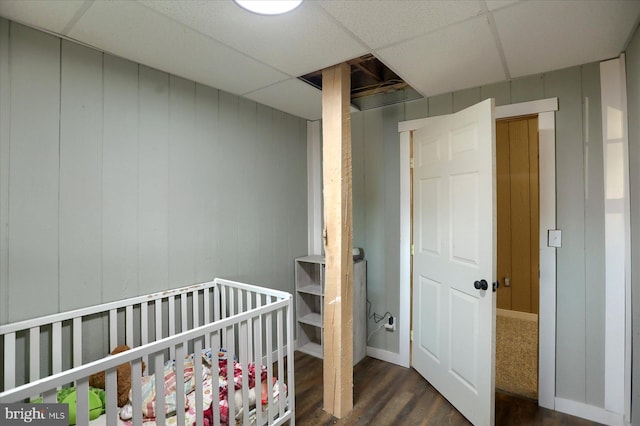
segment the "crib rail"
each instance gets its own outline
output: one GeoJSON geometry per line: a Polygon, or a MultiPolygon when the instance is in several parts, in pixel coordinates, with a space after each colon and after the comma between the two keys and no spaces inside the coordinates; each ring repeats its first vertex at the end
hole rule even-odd
{"type": "MultiPolygon", "coordinates": [[[[276,404],[269,391],[269,412],[263,419],[261,411],[257,410],[259,423],[280,424],[288,420],[293,422],[292,411],[294,406],[292,300],[288,293],[217,278],[212,282],[96,306],[22,322],[0,326],[4,347],[4,390],[0,395],[0,403],[27,401],[40,396],[44,402],[56,402],[56,389],[72,384],[77,388],[78,424],[88,424],[88,376],[106,370],[107,424],[115,424],[116,409],[116,366],[130,361],[132,368],[132,398],[140,400],[141,364],[145,363],[151,371],[161,371],[167,359],[182,359],[187,352],[199,353],[202,348],[227,347],[229,359],[236,357],[244,366],[253,361],[267,366],[268,384],[274,377],[289,390],[276,404]],[[112,345],[123,340],[119,328],[125,328],[124,340],[134,349],[119,354],[83,364],[81,347],[83,343],[82,322],[85,317],[104,313],[108,315],[109,340],[112,345]],[[16,385],[11,373],[16,367],[16,335],[25,333],[29,343],[29,383],[16,385]],[[51,326],[52,374],[38,378],[40,329],[51,326]],[[71,321],[72,336],[73,367],[62,372],[62,325],[71,321]],[[131,336],[139,329],[138,346],[131,336]],[[118,319],[124,315],[124,326],[118,319]],[[162,314],[166,306],[167,318],[162,314]],[[134,309],[139,312],[134,320],[134,309]]],[[[178,392],[178,421],[184,421],[184,393],[178,392]]],[[[141,409],[134,404],[132,421],[137,425],[142,423],[141,409]]],[[[202,402],[202,382],[196,379],[196,399],[202,402]]],[[[200,357],[195,357],[196,378],[201,376],[202,364],[200,357]]],[[[163,389],[159,374],[155,374],[158,393],[163,389]]],[[[164,416],[163,401],[159,400],[158,417],[164,416]]],[[[229,398],[229,412],[234,413],[233,398],[229,398]]],[[[181,377],[182,363],[178,362],[176,376],[181,377]]],[[[218,411],[214,410],[214,425],[220,421],[218,411]]],[[[202,424],[202,413],[198,410],[198,424],[202,424]]],[[[247,402],[247,391],[243,389],[243,402],[247,402]]]]}

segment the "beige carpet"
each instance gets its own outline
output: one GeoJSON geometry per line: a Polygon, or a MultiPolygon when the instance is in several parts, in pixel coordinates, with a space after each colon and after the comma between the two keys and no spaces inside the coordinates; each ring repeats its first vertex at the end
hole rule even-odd
{"type": "Polygon", "coordinates": [[[511,393],[534,399],[537,399],[538,357],[538,322],[537,315],[531,314],[519,315],[519,313],[511,314],[511,311],[504,311],[498,310],[496,321],[496,388],[511,393]]]}

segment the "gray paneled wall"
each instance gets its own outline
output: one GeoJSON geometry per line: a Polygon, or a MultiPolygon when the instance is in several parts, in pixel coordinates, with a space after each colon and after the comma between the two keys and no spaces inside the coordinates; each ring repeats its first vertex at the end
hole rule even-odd
{"type": "Polygon", "coordinates": [[[640,392],[636,391],[640,388],[640,51],[640,29],[637,29],[626,51],[626,60],[628,113],[630,173],[631,236],[632,300],[633,323],[632,328],[633,352],[632,371],[632,396],[631,419],[633,425],[640,425],[640,392]]]}
{"type": "Polygon", "coordinates": [[[209,280],[217,275],[293,292],[293,259],[307,251],[306,121],[238,97],[69,42],[6,20],[0,20],[0,324],[60,311],[209,280]]]}
{"type": "MultiPolygon", "coordinates": [[[[399,180],[399,140],[396,122],[455,112],[489,97],[495,97],[497,106],[553,97],[559,97],[559,110],[556,114],[557,227],[563,230],[563,247],[557,250],[557,362],[556,393],[558,397],[604,407],[604,240],[602,139],[601,128],[599,63],[586,65],[436,96],[429,98],[352,114],[352,135],[354,147],[354,162],[364,173],[364,182],[354,186],[354,220],[364,220],[364,227],[354,223],[354,240],[363,243],[368,262],[368,298],[372,304],[372,310],[381,314],[388,311],[397,316],[399,312],[398,288],[399,180]]],[[[398,334],[382,330],[367,341],[370,346],[394,352],[399,350],[398,334]]],[[[368,331],[372,332],[378,325],[368,320],[368,331]]]]}

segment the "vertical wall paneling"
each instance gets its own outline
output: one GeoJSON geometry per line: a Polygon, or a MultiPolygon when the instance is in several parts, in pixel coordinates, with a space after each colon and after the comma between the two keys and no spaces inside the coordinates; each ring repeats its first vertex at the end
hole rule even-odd
{"type": "Polygon", "coordinates": [[[534,100],[543,99],[544,94],[543,75],[535,75],[512,80],[510,84],[511,88],[510,92],[511,98],[511,103],[517,103],[530,101],[534,100]]]}
{"type": "MultiPolygon", "coordinates": [[[[275,258],[275,264],[287,263],[293,266],[293,259],[286,258],[287,248],[287,231],[290,221],[290,212],[283,209],[285,192],[276,191],[272,200],[274,212],[273,223],[273,230],[274,234],[273,247],[275,258]]],[[[286,148],[287,126],[287,115],[280,111],[274,111],[273,118],[273,142],[272,151],[274,155],[286,164],[287,152],[286,148]]],[[[287,188],[287,175],[284,167],[274,169],[275,187],[287,188]]],[[[284,290],[284,286],[288,279],[288,273],[279,269],[274,271],[274,285],[278,288],[284,290]]],[[[279,161],[274,158],[274,163],[279,161]]]]}
{"type": "Polygon", "coordinates": [[[366,205],[365,190],[365,156],[363,118],[363,114],[360,113],[351,115],[351,130],[352,152],[352,188],[353,212],[353,247],[364,247],[366,233],[365,228],[366,205]]]}
{"type": "Polygon", "coordinates": [[[405,120],[409,120],[418,119],[424,118],[428,116],[428,100],[424,98],[404,103],[405,109],[405,120]]]}
{"type": "Polygon", "coordinates": [[[511,87],[510,82],[506,81],[480,87],[481,101],[489,98],[494,98],[496,106],[509,104],[513,102],[511,102],[511,87]]]}
{"type": "Polygon", "coordinates": [[[605,316],[605,308],[602,302],[605,292],[605,268],[604,263],[605,247],[602,243],[604,239],[604,185],[601,108],[600,95],[600,78],[599,65],[595,63],[581,67],[583,124],[585,200],[585,299],[587,315],[585,319],[586,335],[586,403],[604,408],[605,316]]]}
{"type": "Polygon", "coordinates": [[[321,123],[319,120],[311,122],[307,121],[307,183],[308,203],[307,207],[308,217],[308,247],[306,253],[312,255],[321,255],[323,251],[322,246],[322,211],[321,156],[321,138],[321,123]]]}
{"type": "Polygon", "coordinates": [[[462,110],[479,102],[481,95],[480,88],[473,88],[471,89],[461,90],[453,93],[453,112],[456,112],[462,110]]]}
{"type": "Polygon", "coordinates": [[[270,194],[275,190],[272,181],[273,170],[268,167],[276,158],[272,146],[275,141],[273,135],[275,124],[273,118],[275,112],[271,109],[258,104],[257,113],[257,127],[262,132],[261,143],[256,144],[254,148],[256,161],[254,165],[260,178],[255,184],[255,190],[251,196],[256,198],[256,203],[259,207],[260,220],[255,242],[261,255],[256,266],[265,273],[264,279],[275,285],[274,263],[275,259],[272,242],[275,237],[273,225],[275,208],[270,194]]]}
{"type": "MultiPolygon", "coordinates": [[[[244,172],[246,165],[246,159],[239,159],[237,152],[237,141],[240,125],[239,116],[239,98],[235,95],[220,91],[219,96],[219,105],[220,143],[218,147],[215,164],[218,178],[216,182],[218,196],[216,237],[220,245],[219,255],[220,253],[219,276],[226,277],[235,276],[238,272],[238,255],[239,251],[238,240],[238,217],[237,212],[238,198],[241,197],[239,175],[244,172]]],[[[271,216],[266,216],[260,225],[272,229],[271,216]]],[[[269,143],[270,132],[263,132],[261,143],[269,143]]],[[[267,155],[265,159],[269,165],[271,160],[267,155]]],[[[268,176],[263,176],[264,181],[269,181],[268,176]]],[[[273,246],[266,249],[273,250],[273,246]]]]}
{"type": "Polygon", "coordinates": [[[98,299],[94,289],[102,282],[102,160],[103,100],[102,53],[67,41],[63,41],[61,51],[60,148],[60,308],[64,310],[95,304],[98,299]]]}
{"type": "MultiPolygon", "coordinates": [[[[292,260],[307,250],[305,120],[157,71],[6,21],[0,21],[0,124],[0,221],[6,226],[0,232],[0,282],[2,289],[1,323],[39,316],[78,306],[85,306],[116,298],[159,291],[221,276],[238,280],[239,263],[243,261],[242,276],[257,284],[293,289],[292,260]]],[[[108,343],[99,344],[107,331],[99,318],[95,323],[83,324],[83,334],[94,338],[83,352],[83,360],[105,354],[108,343]]],[[[44,353],[40,366],[51,365],[44,353]]],[[[66,327],[62,327],[63,338],[70,336],[66,327]]]]}
{"type": "Polygon", "coordinates": [[[10,124],[11,81],[10,76],[9,21],[0,18],[0,323],[8,323],[9,300],[8,296],[9,282],[8,267],[9,243],[8,237],[9,225],[9,192],[10,124]]]}
{"type": "Polygon", "coordinates": [[[626,343],[626,332],[629,326],[625,312],[629,309],[624,296],[632,291],[628,286],[630,278],[629,263],[629,213],[628,162],[628,149],[626,87],[624,56],[600,63],[600,71],[603,132],[603,151],[605,183],[604,188],[605,232],[604,243],[607,249],[605,256],[605,301],[606,323],[605,348],[605,409],[615,413],[624,413],[626,409],[626,398],[625,391],[628,370],[626,363],[628,355],[626,343]]]}
{"type": "Polygon", "coordinates": [[[428,107],[429,117],[453,113],[453,93],[449,93],[428,98],[428,107]]]}
{"type": "Polygon", "coordinates": [[[8,212],[9,233],[8,240],[9,255],[8,270],[9,284],[7,293],[8,301],[7,317],[10,322],[55,312],[59,310],[58,265],[58,232],[59,214],[58,191],[59,173],[60,61],[60,39],[11,22],[9,39],[10,45],[10,137],[9,203],[8,212]]]}
{"type": "Polygon", "coordinates": [[[556,164],[561,165],[557,170],[556,190],[557,204],[557,227],[563,231],[562,248],[557,251],[557,306],[556,393],[558,397],[576,401],[585,401],[586,372],[585,355],[586,346],[585,327],[585,268],[584,239],[585,234],[584,211],[584,165],[582,144],[582,112],[580,67],[576,67],[545,74],[545,97],[559,97],[560,107],[556,114],[556,164]]]}
{"type": "MultiPolygon", "coordinates": [[[[636,29],[635,34],[628,45],[625,57],[627,81],[628,121],[630,192],[631,238],[631,249],[632,305],[633,321],[632,352],[633,356],[631,389],[640,389],[640,332],[640,291],[636,290],[640,288],[640,197],[636,194],[640,194],[640,121],[637,117],[640,117],[640,30],[636,29]]],[[[640,424],[640,392],[632,392],[631,419],[634,425],[640,424]]]]}
{"type": "MultiPolygon", "coordinates": [[[[400,295],[397,289],[399,285],[398,277],[399,277],[400,260],[397,252],[400,242],[400,155],[397,123],[404,120],[404,109],[402,105],[394,105],[383,108],[383,119],[385,123],[383,133],[384,189],[386,195],[384,202],[385,206],[384,217],[384,249],[386,266],[385,270],[384,281],[386,308],[383,312],[389,309],[396,318],[399,314],[398,310],[400,295]]],[[[389,351],[399,353],[399,342],[397,333],[382,333],[389,342],[389,351]]]]}
{"type": "Polygon", "coordinates": [[[138,64],[108,55],[104,55],[104,102],[103,159],[103,301],[117,300],[126,297],[131,297],[138,294],[138,164],[138,64]]]}
{"type": "Polygon", "coordinates": [[[168,269],[169,257],[168,226],[169,204],[168,196],[169,180],[169,150],[168,146],[169,100],[169,79],[167,74],[140,65],[139,74],[139,112],[138,203],[138,244],[139,248],[138,259],[138,287],[141,294],[168,289],[168,269]]]}
{"type": "Polygon", "coordinates": [[[255,102],[240,98],[238,106],[238,119],[242,124],[238,130],[235,142],[237,155],[242,161],[243,166],[237,175],[238,193],[236,208],[238,219],[238,246],[242,255],[238,257],[238,276],[246,281],[253,282],[259,277],[251,276],[252,266],[257,260],[260,254],[253,242],[260,223],[254,220],[255,215],[259,212],[260,208],[255,202],[255,198],[247,195],[252,193],[256,182],[260,179],[254,166],[256,161],[255,152],[250,141],[256,137],[257,127],[257,106],[255,102]]]}
{"type": "MultiPolygon", "coordinates": [[[[363,111],[364,135],[364,166],[366,179],[365,184],[366,211],[365,218],[365,255],[367,259],[367,296],[371,304],[371,312],[383,313],[386,309],[385,297],[390,285],[385,282],[386,275],[385,268],[386,259],[384,235],[385,217],[385,182],[384,169],[385,165],[384,154],[384,133],[383,110],[378,109],[363,111]]],[[[386,347],[385,341],[378,332],[368,341],[368,345],[376,347],[386,347]]],[[[372,320],[367,326],[370,334],[376,325],[372,320]]],[[[397,144],[397,132],[393,142],[397,144]]]]}
{"type": "Polygon", "coordinates": [[[215,212],[215,198],[218,186],[216,180],[216,170],[213,165],[213,161],[216,155],[216,150],[218,125],[218,91],[203,85],[196,84],[196,136],[198,157],[197,174],[198,212],[199,216],[197,221],[198,231],[196,237],[196,281],[203,282],[213,279],[217,270],[218,258],[216,238],[213,225],[216,221],[215,212]]]}
{"type": "MultiPolygon", "coordinates": [[[[306,137],[306,123],[302,123],[295,116],[287,115],[287,133],[286,144],[287,160],[290,165],[290,172],[295,176],[307,177],[307,163],[302,161],[294,161],[295,158],[306,158],[307,154],[307,145],[298,142],[306,137]]],[[[294,253],[307,253],[307,249],[308,245],[306,241],[302,241],[292,230],[306,227],[308,215],[306,199],[296,198],[289,203],[290,207],[289,212],[290,223],[287,229],[287,243],[288,264],[292,265],[296,257],[300,257],[294,253]]],[[[294,194],[305,193],[307,185],[305,179],[290,179],[285,176],[287,183],[287,191],[294,194]]],[[[295,289],[294,275],[290,270],[287,274],[289,288],[283,289],[289,292],[293,293],[295,289]]]]}
{"type": "Polygon", "coordinates": [[[196,196],[194,187],[195,183],[196,159],[194,146],[196,138],[195,119],[195,83],[178,77],[170,76],[169,95],[169,271],[169,285],[171,289],[195,282],[195,241],[196,231],[196,196]]]}

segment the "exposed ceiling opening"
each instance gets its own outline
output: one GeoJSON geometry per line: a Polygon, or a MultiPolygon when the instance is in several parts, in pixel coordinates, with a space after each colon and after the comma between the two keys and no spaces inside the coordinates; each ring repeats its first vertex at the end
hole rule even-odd
{"type": "MultiPolygon", "coordinates": [[[[371,54],[366,55],[347,61],[351,68],[351,103],[360,110],[369,109],[404,101],[421,98],[422,96],[412,88],[399,76],[371,54]]],[[[322,86],[322,69],[299,77],[299,79],[321,90],[322,86]]]]}

